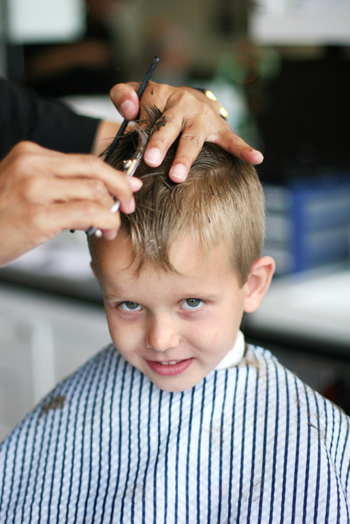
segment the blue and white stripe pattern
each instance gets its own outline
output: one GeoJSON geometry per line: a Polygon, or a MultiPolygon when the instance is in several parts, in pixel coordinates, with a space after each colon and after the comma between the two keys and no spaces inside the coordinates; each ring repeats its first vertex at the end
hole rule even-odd
{"type": "Polygon", "coordinates": [[[0,447],[0,523],[68,523],[163,523],[349,523],[349,475],[350,469],[349,418],[289,372],[265,349],[248,346],[244,357],[238,366],[212,372],[192,389],[177,393],[162,392],[120,356],[113,346],[104,350],[62,383],[13,431],[0,447]]]}

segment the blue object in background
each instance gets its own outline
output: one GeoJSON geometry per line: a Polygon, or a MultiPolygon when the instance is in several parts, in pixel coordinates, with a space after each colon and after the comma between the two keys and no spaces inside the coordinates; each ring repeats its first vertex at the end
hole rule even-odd
{"type": "Polygon", "coordinates": [[[293,182],[284,188],[266,185],[264,188],[266,197],[267,217],[267,238],[264,251],[276,257],[278,273],[298,272],[327,264],[346,261],[349,256],[350,204],[350,174],[338,174],[333,176],[319,177],[293,182]]]}

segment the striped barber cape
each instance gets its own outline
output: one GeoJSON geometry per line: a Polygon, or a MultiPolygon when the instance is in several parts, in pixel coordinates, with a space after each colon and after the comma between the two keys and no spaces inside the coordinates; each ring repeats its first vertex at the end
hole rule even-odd
{"type": "Polygon", "coordinates": [[[114,347],[110,345],[53,390],[2,443],[0,450],[0,523],[7,523],[80,523],[163,523],[349,523],[349,473],[350,469],[349,418],[286,369],[266,350],[248,345],[242,361],[235,367],[213,371],[192,389],[174,393],[162,391],[122,358],[114,347]]]}

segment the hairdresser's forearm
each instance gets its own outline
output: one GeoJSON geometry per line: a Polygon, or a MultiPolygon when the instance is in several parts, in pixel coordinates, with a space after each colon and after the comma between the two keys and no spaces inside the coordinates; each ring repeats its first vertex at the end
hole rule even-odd
{"type": "Polygon", "coordinates": [[[113,122],[102,120],[98,126],[97,129],[91,151],[94,155],[100,156],[104,152],[108,146],[112,141],[117,133],[120,126],[119,124],[113,122]]]}

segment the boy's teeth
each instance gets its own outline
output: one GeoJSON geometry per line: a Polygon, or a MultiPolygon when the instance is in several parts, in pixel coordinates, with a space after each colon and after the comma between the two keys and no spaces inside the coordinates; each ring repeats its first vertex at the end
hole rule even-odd
{"type": "Polygon", "coordinates": [[[178,363],[179,362],[181,361],[168,361],[166,362],[162,362],[162,365],[174,365],[178,363]]]}

